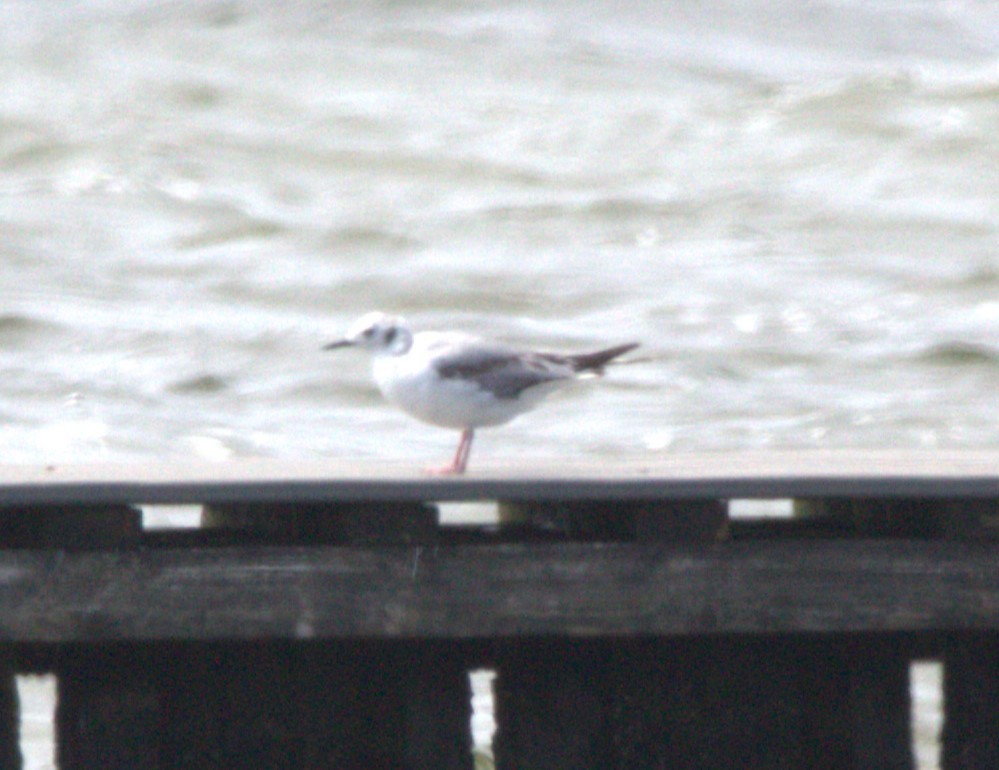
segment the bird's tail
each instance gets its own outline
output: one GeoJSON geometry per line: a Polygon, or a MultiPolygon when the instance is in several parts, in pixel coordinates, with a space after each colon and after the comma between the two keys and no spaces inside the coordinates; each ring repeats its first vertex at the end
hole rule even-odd
{"type": "Polygon", "coordinates": [[[605,366],[614,359],[639,347],[639,343],[628,343],[589,353],[565,356],[576,372],[592,372],[596,374],[602,374],[605,366]]]}

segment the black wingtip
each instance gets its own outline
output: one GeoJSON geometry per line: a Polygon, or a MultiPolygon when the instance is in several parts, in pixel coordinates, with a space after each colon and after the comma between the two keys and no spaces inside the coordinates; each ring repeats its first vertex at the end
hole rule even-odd
{"type": "Polygon", "coordinates": [[[639,347],[639,343],[635,342],[620,345],[590,353],[574,355],[568,357],[577,372],[589,371],[598,374],[602,373],[605,366],[614,359],[639,347]]]}

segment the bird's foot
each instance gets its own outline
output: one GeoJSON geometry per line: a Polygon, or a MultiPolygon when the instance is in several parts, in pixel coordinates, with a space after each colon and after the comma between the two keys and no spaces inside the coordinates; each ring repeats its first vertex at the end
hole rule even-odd
{"type": "Polygon", "coordinates": [[[451,476],[464,474],[466,467],[453,463],[445,466],[428,468],[425,472],[429,475],[434,476],[451,476]]]}

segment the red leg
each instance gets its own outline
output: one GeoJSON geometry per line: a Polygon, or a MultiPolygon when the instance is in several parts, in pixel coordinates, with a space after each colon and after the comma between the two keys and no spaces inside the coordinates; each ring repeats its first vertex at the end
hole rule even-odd
{"type": "Polygon", "coordinates": [[[459,444],[458,455],[456,458],[456,473],[464,473],[466,469],[474,436],[474,430],[469,428],[462,432],[461,440],[459,444]]]}
{"type": "Polygon", "coordinates": [[[474,429],[468,428],[462,432],[461,437],[453,462],[449,465],[442,468],[430,469],[430,473],[437,475],[463,474],[466,469],[472,443],[474,436],[474,429]]]}

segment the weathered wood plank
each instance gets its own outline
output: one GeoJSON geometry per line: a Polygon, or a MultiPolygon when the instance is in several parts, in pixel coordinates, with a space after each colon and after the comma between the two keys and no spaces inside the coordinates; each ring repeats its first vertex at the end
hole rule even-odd
{"type": "Polygon", "coordinates": [[[503,638],[553,634],[581,637],[638,634],[695,634],[729,632],[915,631],[949,629],[999,629],[999,572],[995,568],[998,547],[988,543],[932,541],[845,541],[831,540],[702,544],[573,544],[351,548],[335,547],[243,548],[179,550],[163,549],[104,553],[0,552],[0,641],[50,642],[129,639],[378,638],[503,638]]]}
{"type": "Polygon", "coordinates": [[[335,460],[286,462],[262,460],[242,460],[222,463],[76,466],[69,465],[0,466],[0,507],[77,503],[122,504],[362,501],[539,500],[785,498],[863,497],[880,498],[946,497],[999,499],[999,451],[907,452],[817,451],[809,452],[729,453],[637,457],[586,463],[480,464],[463,477],[427,477],[413,464],[335,460]]]}

